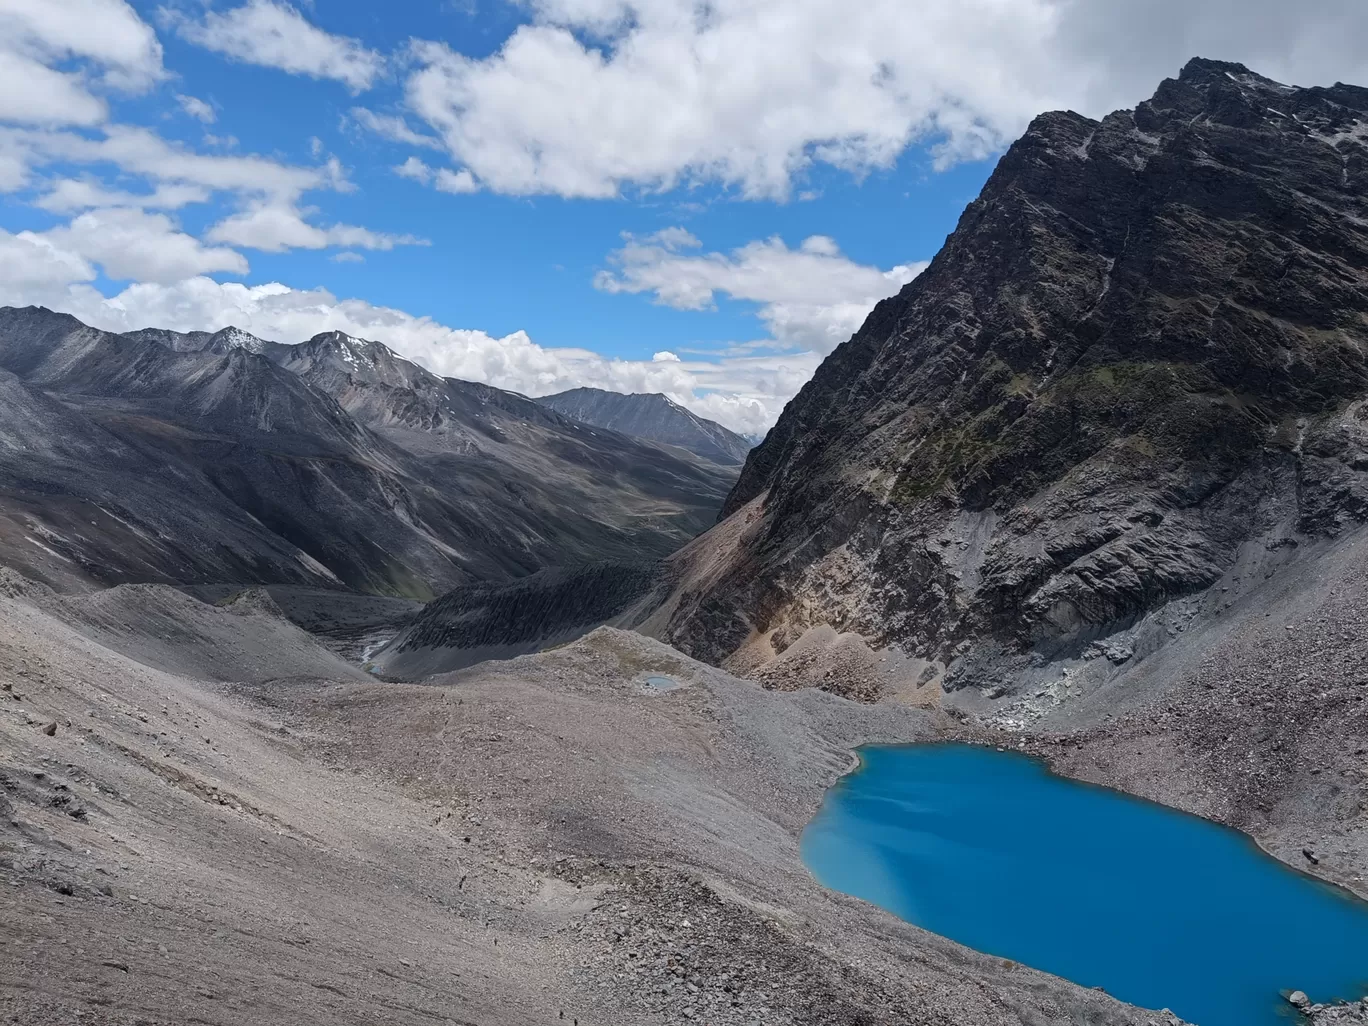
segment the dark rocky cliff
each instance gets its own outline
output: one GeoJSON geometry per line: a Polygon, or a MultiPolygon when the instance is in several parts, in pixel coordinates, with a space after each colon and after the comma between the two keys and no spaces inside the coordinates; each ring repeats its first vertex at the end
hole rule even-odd
{"type": "Polygon", "coordinates": [[[755,519],[700,585],[679,596],[665,635],[686,651],[717,662],[746,648],[752,663],[776,657],[812,626],[852,631],[963,675],[987,652],[1075,653],[1179,597],[1207,589],[1242,559],[1264,564],[1304,541],[1335,533],[1368,511],[1368,206],[1368,90],[1352,86],[1293,88],[1261,78],[1239,65],[1196,59],[1137,108],[1094,121],[1070,112],[1041,115],[1005,156],[926,273],[874,310],[860,331],[828,358],[749,459],[724,511],[755,519]]]}

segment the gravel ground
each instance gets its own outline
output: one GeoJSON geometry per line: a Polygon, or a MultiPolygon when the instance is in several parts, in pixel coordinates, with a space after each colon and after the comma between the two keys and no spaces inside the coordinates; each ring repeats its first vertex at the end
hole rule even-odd
{"type": "Polygon", "coordinates": [[[1358,1026],[1368,1022],[1368,1000],[1354,1003],[1335,1005],[1313,1005],[1306,1007],[1305,1012],[1309,1026],[1358,1026]]]}
{"type": "MultiPolygon", "coordinates": [[[[799,861],[797,836],[859,742],[929,739],[945,727],[935,711],[862,705],[819,692],[777,694],[686,659],[647,638],[606,629],[554,652],[471,669],[415,686],[317,674],[223,682],[217,668],[264,612],[196,607],[175,672],[133,659],[136,622],[112,646],[77,614],[19,594],[0,602],[0,900],[0,1019],[32,1026],[62,1023],[403,1023],[756,1024],[961,1024],[974,1026],[1174,1022],[1012,963],[979,955],[817,885],[799,861]],[[667,673],[687,687],[655,694],[640,683],[646,673],[667,673]]],[[[325,664],[333,655],[272,625],[263,635],[273,647],[292,637],[294,665],[325,664]]],[[[158,636],[157,662],[169,663],[172,643],[158,636]]]]}
{"type": "Polygon", "coordinates": [[[1060,772],[1114,786],[1238,827],[1283,861],[1368,897],[1368,537],[1350,537],[1295,568],[1275,585],[1212,617],[1195,620],[1186,638],[1094,694],[1039,721],[1027,734],[1060,772]]]}

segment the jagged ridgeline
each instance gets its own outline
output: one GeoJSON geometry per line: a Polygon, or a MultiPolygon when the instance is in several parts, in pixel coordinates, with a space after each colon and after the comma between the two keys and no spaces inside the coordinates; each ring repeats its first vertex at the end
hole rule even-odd
{"type": "Polygon", "coordinates": [[[725,511],[749,523],[683,555],[685,583],[662,634],[690,654],[745,667],[778,658],[811,627],[828,627],[898,646],[940,669],[968,671],[992,653],[1068,654],[1133,625],[1169,601],[1222,584],[1237,591],[1295,556],[1297,548],[1363,521],[1368,507],[1368,90],[1359,87],[1293,88],[1262,78],[1240,65],[1195,59],[1140,106],[1094,121],[1071,112],[1042,115],[1007,153],[926,272],[874,310],[858,333],[829,357],[748,460],[725,511]]]}
{"type": "Polygon", "coordinates": [[[238,329],[189,333],[151,329],[115,336],[41,308],[0,309],[0,562],[61,589],[130,582],[270,584],[345,589],[426,600],[463,584],[516,579],[549,566],[662,557],[712,523],[737,471],[643,439],[573,421],[518,394],[432,374],[377,343],[328,332],[296,347],[264,341],[238,329]]]}

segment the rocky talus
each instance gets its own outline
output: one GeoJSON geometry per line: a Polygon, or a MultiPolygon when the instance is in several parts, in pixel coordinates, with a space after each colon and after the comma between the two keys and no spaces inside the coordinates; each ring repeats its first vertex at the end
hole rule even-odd
{"type": "Polygon", "coordinates": [[[668,587],[668,582],[657,564],[601,562],[573,568],[552,568],[507,584],[484,584],[455,589],[425,606],[374,655],[370,667],[383,675],[407,679],[458,669],[489,659],[506,659],[576,639],[603,624],[634,620],[634,610],[649,604],[658,591],[668,587]]]}
{"type": "Polygon", "coordinates": [[[367,679],[278,616],[260,593],[218,608],[164,588],[121,588],[73,602],[14,575],[0,577],[0,1021],[30,1026],[349,1023],[610,1026],[908,1026],[1140,1026],[1177,1021],[1002,959],[975,953],[819,885],[802,865],[798,835],[858,742],[933,738],[937,720],[929,711],[855,703],[815,691],[781,695],[695,662],[638,634],[604,629],[558,650],[402,685],[367,679]],[[648,673],[670,674],[682,687],[658,693],[642,683],[648,673]]]}

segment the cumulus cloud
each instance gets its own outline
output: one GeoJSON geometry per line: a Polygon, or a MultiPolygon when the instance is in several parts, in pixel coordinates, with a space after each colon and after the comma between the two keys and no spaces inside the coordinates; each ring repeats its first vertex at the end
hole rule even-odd
{"type": "Polygon", "coordinates": [[[276,283],[252,286],[197,277],[169,284],[139,282],[108,298],[86,283],[95,276],[92,267],[40,236],[0,234],[0,303],[40,302],[105,330],[122,331],[153,325],[182,330],[216,330],[233,324],[261,337],[284,342],[300,342],[320,332],[335,330],[379,341],[439,374],[484,382],[534,396],[585,386],[628,392],[662,392],[699,413],[744,433],[762,433],[776,418],[786,400],[809,378],[819,358],[815,355],[744,357],[720,361],[612,359],[583,349],[542,347],[521,331],[497,338],[481,331],[452,328],[433,320],[356,299],[340,299],[324,289],[300,290],[276,283]],[[28,275],[9,282],[4,276],[11,267],[28,275]]]}
{"type": "Polygon", "coordinates": [[[94,178],[67,179],[55,180],[47,192],[33,202],[40,209],[59,214],[104,207],[129,207],[145,209],[178,209],[190,204],[207,202],[210,192],[201,186],[188,184],[162,184],[151,192],[141,194],[109,189],[94,178]]]}
{"type": "Polygon", "coordinates": [[[177,94],[176,98],[182,110],[188,115],[205,124],[213,124],[217,119],[217,113],[211,104],[196,97],[184,94],[177,94]]]}
{"type": "Polygon", "coordinates": [[[298,209],[288,203],[264,202],[224,219],[209,229],[206,237],[211,241],[271,252],[282,252],[292,249],[321,249],[333,246],[383,250],[389,250],[400,245],[430,245],[428,241],[411,235],[376,232],[362,227],[343,224],[320,227],[305,220],[305,215],[316,211],[298,209]]]}
{"type": "Polygon", "coordinates": [[[47,125],[94,125],[106,120],[108,111],[104,99],[91,91],[91,84],[128,92],[143,92],[164,77],[161,48],[154,33],[124,0],[66,0],[61,4],[48,0],[0,0],[0,120],[47,125]],[[75,71],[59,66],[78,61],[83,67],[75,71]]]}
{"type": "Polygon", "coordinates": [[[0,228],[0,303],[11,305],[51,302],[68,302],[68,287],[73,283],[93,280],[97,276],[94,267],[79,255],[63,249],[38,233],[24,231],[14,235],[0,228]]]}
{"type": "Polygon", "coordinates": [[[1310,8],[1277,0],[1160,0],[1142,4],[1084,0],[868,0],[852,5],[813,0],[526,0],[535,17],[486,57],[469,57],[435,41],[414,43],[405,101],[443,140],[451,155],[491,190],[514,194],[551,193],[574,197],[612,197],[625,186],[664,190],[690,180],[724,183],[751,197],[787,198],[796,177],[815,162],[858,173],[890,166],[914,140],[932,141],[939,164],[988,155],[1016,135],[1039,111],[1069,107],[1094,115],[1135,103],[1194,54],[1242,60],[1268,74],[1295,82],[1368,79],[1368,7],[1359,0],[1314,0],[1310,8]]]}
{"type": "Polygon", "coordinates": [[[351,107],[350,118],[354,123],[371,132],[391,141],[438,150],[444,149],[442,142],[435,137],[414,131],[402,116],[379,114],[364,107],[351,107]]]}
{"type": "Polygon", "coordinates": [[[0,127],[0,153],[9,154],[29,167],[61,162],[89,165],[110,164],[123,173],[159,182],[193,185],[214,191],[293,198],[308,190],[348,188],[345,176],[335,161],[316,167],[292,165],[254,155],[200,154],[183,145],[165,139],[143,126],[107,125],[96,136],[67,131],[0,127]]]}
{"type": "Polygon", "coordinates": [[[108,279],[151,283],[149,287],[161,288],[200,275],[217,272],[244,274],[250,269],[244,257],[232,249],[208,246],[180,229],[168,215],[132,208],[104,208],[83,212],[67,224],[42,232],[23,231],[14,235],[0,228],[0,303],[22,305],[33,303],[70,308],[74,294],[88,293],[87,303],[104,304],[104,296],[81,284],[94,280],[97,266],[108,279]]]}
{"type": "Polygon", "coordinates": [[[778,237],[748,243],[728,254],[700,252],[701,242],[683,228],[668,228],[642,239],[627,235],[625,245],[609,257],[616,270],[599,272],[594,286],[610,293],[652,293],[660,304],[683,310],[713,309],[716,293],[760,304],[759,315],[779,343],[821,353],[829,352],[855,332],[876,301],[895,293],[925,267],[925,263],[898,265],[886,270],[851,262],[832,238],[812,235],[792,250],[778,237]]]}
{"type": "Polygon", "coordinates": [[[355,93],[368,89],[384,69],[384,58],[355,39],[331,34],[310,23],[294,6],[275,0],[249,0],[245,4],[224,12],[208,10],[198,20],[173,9],[162,9],[164,23],[188,41],[237,60],[321,79],[337,80],[345,84],[355,93]]]}
{"type": "Polygon", "coordinates": [[[437,169],[432,168],[416,157],[410,156],[403,164],[395,166],[392,170],[399,176],[434,186],[437,190],[455,194],[472,193],[479,190],[479,185],[468,170],[453,171],[445,168],[437,169]]]}
{"type": "Polygon", "coordinates": [[[92,125],[103,121],[107,115],[106,103],[85,89],[78,76],[54,70],[22,54],[0,50],[0,120],[46,124],[92,125]]]}
{"type": "Polygon", "coordinates": [[[65,131],[0,127],[0,188],[23,186],[31,168],[53,163],[112,164],[122,172],[158,183],[150,194],[138,194],[108,189],[92,179],[62,179],[37,204],[56,213],[97,207],[174,208],[195,202],[203,202],[219,191],[235,195],[242,208],[215,224],[206,236],[209,241],[278,253],[294,248],[319,249],[331,246],[386,250],[402,245],[428,245],[427,241],[409,234],[387,233],[349,224],[317,225],[308,219],[318,212],[297,202],[303,193],[315,190],[349,191],[354,188],[335,156],[315,167],[284,164],[261,156],[202,154],[166,140],[146,128],[110,124],[99,137],[65,131]]]}
{"type": "Polygon", "coordinates": [[[75,218],[69,224],[44,233],[44,237],[58,248],[99,264],[110,279],[170,283],[198,275],[221,271],[244,275],[248,269],[247,259],[232,249],[206,246],[193,236],[180,231],[167,215],[126,208],[92,210],[75,218]]]}

